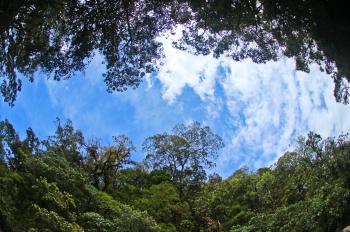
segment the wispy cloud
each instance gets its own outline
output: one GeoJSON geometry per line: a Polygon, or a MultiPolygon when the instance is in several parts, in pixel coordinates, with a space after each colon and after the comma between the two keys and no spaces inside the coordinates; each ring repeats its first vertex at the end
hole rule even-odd
{"type": "Polygon", "coordinates": [[[265,64],[256,64],[248,60],[240,62],[234,62],[227,58],[215,59],[209,56],[195,56],[172,48],[169,41],[163,40],[165,47],[166,60],[157,77],[163,86],[163,98],[171,104],[177,101],[177,97],[181,95],[186,85],[190,87],[200,97],[207,109],[207,121],[216,121],[209,124],[217,125],[221,123],[220,115],[226,110],[231,124],[222,133],[226,135],[227,146],[219,159],[217,171],[232,170],[227,167],[247,165],[252,168],[258,168],[272,163],[280,155],[287,150],[292,149],[297,136],[306,135],[308,131],[315,131],[325,137],[331,136],[350,131],[350,120],[348,116],[350,112],[350,107],[335,102],[333,95],[333,83],[331,78],[324,73],[320,72],[316,66],[312,66],[310,74],[295,71],[295,63],[289,59],[283,59],[277,62],[269,62],[265,64]]]}

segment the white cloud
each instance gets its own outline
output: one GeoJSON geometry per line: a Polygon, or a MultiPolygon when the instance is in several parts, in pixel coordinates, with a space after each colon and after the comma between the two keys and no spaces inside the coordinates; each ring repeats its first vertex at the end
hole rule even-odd
{"type": "Polygon", "coordinates": [[[227,58],[214,59],[210,56],[194,56],[183,51],[179,51],[171,47],[170,42],[163,39],[165,55],[166,55],[165,64],[161,69],[157,76],[163,87],[162,97],[171,104],[176,101],[186,86],[192,88],[205,104],[208,112],[208,120],[214,120],[219,117],[224,107],[228,112],[233,127],[230,138],[226,138],[229,142],[218,162],[219,169],[234,164],[240,166],[246,164],[251,167],[256,168],[271,164],[280,155],[287,150],[291,149],[296,137],[300,135],[306,135],[308,131],[315,131],[324,137],[337,135],[342,132],[350,132],[349,106],[336,103],[333,94],[333,82],[331,78],[318,70],[318,66],[312,66],[310,74],[296,71],[294,62],[290,59],[283,59],[277,62],[269,62],[265,64],[256,64],[249,60],[234,62],[227,58]],[[223,94],[215,91],[217,85],[223,89],[223,94]]]}
{"type": "Polygon", "coordinates": [[[184,87],[187,86],[193,88],[200,97],[203,100],[214,95],[214,91],[217,69],[219,65],[219,60],[215,60],[208,56],[196,56],[180,50],[174,49],[169,41],[163,38],[159,40],[164,44],[164,52],[166,55],[166,63],[160,70],[157,77],[161,82],[163,86],[163,99],[171,103],[181,94],[184,87]]]}

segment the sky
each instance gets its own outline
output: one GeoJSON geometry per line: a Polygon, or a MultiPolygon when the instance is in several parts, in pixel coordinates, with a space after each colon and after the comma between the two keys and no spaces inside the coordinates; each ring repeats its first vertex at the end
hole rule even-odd
{"type": "Polygon", "coordinates": [[[44,75],[38,73],[33,84],[25,82],[13,108],[0,100],[0,120],[8,118],[22,137],[30,126],[42,140],[55,132],[55,117],[72,120],[75,127],[83,132],[86,138],[100,138],[106,146],[112,144],[112,135],[126,134],[134,143],[137,149],[132,158],[139,161],[143,159],[142,144],[146,138],[157,133],[168,132],[178,123],[188,123],[196,121],[209,126],[214,132],[222,137],[226,147],[220,151],[216,167],[211,171],[227,177],[240,167],[246,166],[253,170],[273,164],[284,152],[294,150],[298,136],[305,136],[309,131],[313,131],[325,137],[350,132],[350,106],[336,103],[333,94],[334,85],[331,78],[319,70],[317,66],[312,66],[310,74],[295,71],[295,63],[292,59],[282,58],[277,62],[269,62],[265,64],[256,64],[248,60],[235,62],[228,58],[215,59],[210,56],[197,56],[172,48],[170,41],[163,38],[165,56],[164,64],[159,71],[150,75],[142,85],[135,90],[131,89],[125,92],[107,93],[102,76],[104,69],[101,57],[96,56],[85,72],[78,74],[69,80],[58,82],[46,79],[44,75]]]}

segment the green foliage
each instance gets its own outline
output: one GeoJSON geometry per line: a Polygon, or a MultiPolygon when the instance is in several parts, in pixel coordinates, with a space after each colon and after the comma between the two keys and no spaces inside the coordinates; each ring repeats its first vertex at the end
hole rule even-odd
{"type": "Polygon", "coordinates": [[[211,154],[216,154],[220,140],[207,128],[202,128],[197,124],[177,127],[174,141],[169,134],[156,135],[153,139],[151,145],[159,160],[153,162],[163,164],[162,168],[147,169],[144,163],[134,163],[126,168],[123,164],[129,159],[133,145],[125,136],[115,137],[116,146],[107,148],[99,146],[93,151],[91,144],[84,149],[69,149],[73,146],[62,146],[62,140],[72,145],[76,144],[74,126],[67,127],[70,133],[60,132],[69,136],[57,137],[47,150],[39,150],[40,144],[31,131],[25,140],[20,139],[13,127],[8,121],[0,122],[0,141],[3,157],[0,166],[0,229],[4,231],[93,231],[150,232],[157,231],[168,232],[231,231],[260,232],[297,231],[337,231],[350,224],[350,140],[348,135],[342,135],[337,138],[322,139],[319,135],[311,133],[305,138],[299,138],[298,147],[292,152],[285,152],[273,166],[252,172],[245,168],[241,168],[224,180],[217,174],[210,175],[208,181],[184,181],[181,189],[177,177],[172,175],[165,163],[160,162],[174,156],[181,163],[184,158],[193,159],[186,168],[193,169],[195,174],[197,165],[210,164],[203,163],[211,154]],[[110,164],[113,170],[108,189],[96,188],[91,182],[91,167],[99,167],[110,164]],[[71,153],[80,155],[87,154],[100,158],[92,160],[88,155],[79,165],[66,158],[71,153]],[[183,195],[182,189],[188,194],[183,195]],[[92,153],[98,150],[102,153],[92,153]],[[197,149],[204,149],[200,153],[197,149]]]}
{"type": "Polygon", "coordinates": [[[350,49],[347,37],[350,31],[346,2],[321,0],[317,2],[309,0],[286,0],[282,2],[274,0],[233,0],[191,0],[167,1],[161,0],[143,1],[111,0],[107,2],[94,0],[88,1],[71,0],[42,2],[32,0],[24,1],[3,0],[0,4],[0,75],[2,81],[0,88],[5,101],[12,105],[22,87],[23,77],[27,78],[32,82],[37,71],[41,71],[54,80],[68,79],[78,72],[84,70],[95,55],[100,55],[107,71],[103,74],[108,91],[125,91],[128,87],[137,88],[145,75],[156,71],[161,63],[162,53],[162,44],[156,39],[161,35],[173,30],[177,24],[183,26],[182,36],[173,44],[177,48],[199,54],[219,56],[225,55],[237,61],[247,59],[260,63],[280,59],[282,55],[294,58],[297,70],[309,72],[311,64],[317,64],[321,69],[332,75],[335,84],[334,95],[337,101],[348,103],[350,74],[349,64],[350,60],[350,49]]]}
{"type": "Polygon", "coordinates": [[[75,223],[69,223],[65,218],[61,217],[58,213],[54,211],[50,211],[35,204],[32,207],[33,219],[35,222],[35,228],[33,227],[29,228],[29,231],[63,231],[61,232],[68,231],[77,231],[81,232],[84,231],[80,226],[75,223]]]}
{"type": "MultiPolygon", "coordinates": [[[[114,200],[106,193],[100,192],[90,185],[89,178],[83,169],[69,162],[60,154],[56,154],[53,150],[49,150],[38,155],[27,154],[23,156],[21,169],[10,169],[6,165],[1,165],[0,180],[0,214],[1,228],[7,231],[98,231],[105,229],[104,231],[159,231],[155,221],[145,213],[135,210],[114,200]]],[[[18,141],[19,145],[19,150],[21,150],[21,141],[18,141]]],[[[20,153],[13,153],[15,158],[20,153]]]]}
{"type": "Polygon", "coordinates": [[[210,1],[182,0],[181,2],[189,7],[180,4],[176,20],[184,26],[181,38],[174,44],[179,49],[191,51],[195,54],[213,54],[214,57],[227,56],[237,61],[249,59],[256,63],[263,63],[276,60],[283,56],[294,58],[297,70],[309,72],[312,64],[318,65],[321,71],[325,71],[333,77],[335,85],[334,94],[337,101],[349,104],[349,91],[350,71],[348,65],[350,61],[350,48],[346,38],[350,31],[345,2],[338,2],[323,0],[316,2],[309,0],[286,0],[282,2],[274,0],[264,0],[260,1],[254,0],[239,1],[217,0],[210,1]]]}
{"type": "Polygon", "coordinates": [[[95,144],[89,145],[88,150],[87,156],[85,160],[84,166],[86,171],[88,172],[93,185],[97,188],[99,188],[105,191],[109,188],[112,183],[116,180],[118,173],[123,167],[125,165],[132,163],[131,158],[131,152],[135,150],[134,146],[127,136],[123,135],[118,136],[113,136],[113,142],[116,144],[112,146],[106,146],[102,147],[95,144]]]}
{"type": "Polygon", "coordinates": [[[212,168],[215,164],[212,160],[216,158],[218,152],[224,145],[221,137],[212,132],[209,127],[201,127],[200,123],[194,122],[186,126],[184,124],[180,124],[174,127],[173,134],[162,133],[148,138],[143,145],[143,149],[146,153],[146,163],[155,170],[164,170],[168,172],[173,182],[176,183],[180,191],[181,197],[186,194],[190,194],[192,190],[201,185],[206,178],[205,168],[212,168]]]}
{"type": "Polygon", "coordinates": [[[43,141],[43,143],[48,151],[52,151],[57,154],[61,154],[66,160],[76,165],[81,165],[82,161],[82,150],[85,145],[85,140],[83,135],[81,131],[74,129],[72,121],[67,120],[63,125],[58,117],[56,120],[56,125],[57,127],[54,136],[49,136],[47,140],[43,141]]]}
{"type": "Polygon", "coordinates": [[[185,202],[181,201],[177,187],[173,184],[168,182],[164,182],[156,185],[152,185],[149,189],[147,189],[143,192],[143,196],[134,201],[133,205],[139,209],[146,211],[159,223],[163,231],[171,231],[172,226],[173,224],[178,231],[184,231],[179,229],[181,228],[186,224],[184,220],[190,216],[189,205],[185,202]]]}
{"type": "Polygon", "coordinates": [[[14,160],[14,155],[16,148],[19,143],[19,137],[12,125],[7,119],[5,120],[0,122],[0,162],[3,164],[8,163],[10,167],[16,169],[15,165],[16,160],[14,160]]]}
{"type": "Polygon", "coordinates": [[[89,211],[82,214],[79,218],[79,222],[83,225],[85,230],[92,231],[100,231],[100,229],[103,231],[114,231],[129,232],[127,231],[138,232],[145,231],[149,232],[154,231],[158,231],[159,229],[154,220],[149,217],[146,213],[135,210],[114,200],[111,196],[104,192],[96,191],[96,189],[91,189],[93,198],[90,203],[93,207],[94,211],[89,211]]]}
{"type": "Polygon", "coordinates": [[[99,231],[101,222],[109,222],[104,225],[107,231],[157,231],[156,223],[145,214],[134,210],[115,201],[111,197],[105,193],[102,194],[90,186],[87,176],[80,170],[71,166],[61,157],[48,153],[44,159],[37,157],[29,157],[25,163],[25,172],[11,174],[11,172],[6,176],[1,178],[1,196],[6,196],[10,200],[1,198],[1,201],[5,203],[1,208],[2,217],[13,231],[22,231],[31,228],[41,231],[49,229],[53,231],[99,231]],[[92,215],[98,215],[94,220],[86,221],[92,215]],[[9,194],[3,194],[7,190],[9,194]],[[22,223],[18,223],[19,217],[22,223]],[[133,230],[125,229],[132,227],[133,230]]]}
{"type": "Polygon", "coordinates": [[[55,80],[68,79],[78,71],[83,71],[97,52],[102,56],[106,67],[105,80],[109,91],[124,91],[128,87],[137,87],[142,80],[146,73],[152,73],[157,67],[157,61],[161,56],[160,43],[156,41],[156,37],[163,31],[172,27],[172,21],[168,19],[170,13],[163,9],[163,3],[156,1],[135,1],[115,0],[107,2],[95,1],[48,1],[44,2],[31,0],[26,2],[5,0],[0,3],[0,56],[0,63],[1,91],[5,101],[13,105],[16,98],[17,92],[21,90],[22,83],[21,74],[33,82],[36,71],[42,71],[55,80]]]}
{"type": "Polygon", "coordinates": [[[300,139],[299,148],[294,152],[283,155],[278,161],[274,169],[261,175],[256,186],[258,192],[260,208],[247,224],[234,226],[231,231],[335,231],[349,224],[350,220],[348,216],[350,205],[349,171],[345,172],[346,169],[349,170],[349,153],[350,143],[347,136],[341,135],[337,140],[330,138],[324,140],[318,135],[310,133],[306,139],[300,139]]]}
{"type": "Polygon", "coordinates": [[[252,216],[252,212],[257,208],[257,198],[256,185],[257,179],[255,175],[250,175],[246,169],[242,169],[235,172],[234,175],[223,181],[215,182],[210,182],[202,188],[202,192],[196,201],[196,210],[205,220],[204,222],[208,228],[216,227],[217,222],[221,222],[223,231],[228,231],[234,224],[243,224],[249,221],[252,216]]]}

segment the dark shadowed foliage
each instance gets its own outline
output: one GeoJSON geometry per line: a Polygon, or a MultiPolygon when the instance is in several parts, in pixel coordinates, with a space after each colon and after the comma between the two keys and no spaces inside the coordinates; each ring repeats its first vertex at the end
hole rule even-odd
{"type": "Polygon", "coordinates": [[[78,71],[83,71],[96,54],[100,54],[106,67],[104,78],[108,91],[125,91],[128,87],[137,88],[145,75],[156,71],[161,63],[162,55],[162,46],[157,40],[158,36],[173,30],[178,25],[183,25],[182,37],[174,43],[175,47],[198,54],[219,56],[224,55],[236,60],[251,59],[258,64],[273,60],[277,60],[284,56],[291,57],[295,60],[297,70],[309,72],[311,64],[316,64],[333,78],[335,84],[334,95],[338,102],[349,103],[350,59],[350,45],[346,37],[350,33],[349,16],[345,2],[340,1],[290,0],[283,1],[269,0],[208,0],[149,1],[139,0],[120,0],[106,1],[100,0],[78,1],[35,1],[3,0],[0,4],[0,63],[1,91],[5,101],[13,105],[24,78],[34,81],[35,71],[41,71],[54,80],[68,79],[78,71]]]}

